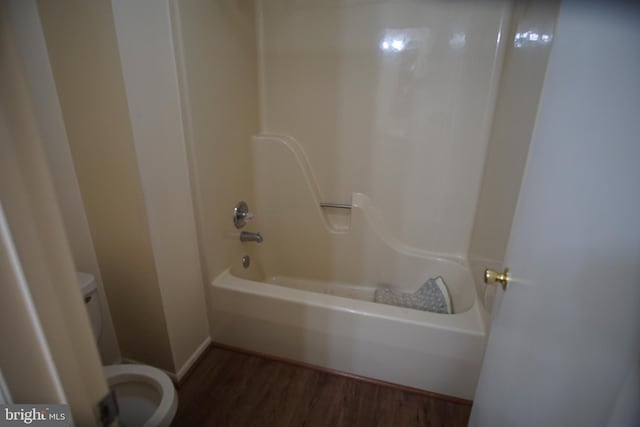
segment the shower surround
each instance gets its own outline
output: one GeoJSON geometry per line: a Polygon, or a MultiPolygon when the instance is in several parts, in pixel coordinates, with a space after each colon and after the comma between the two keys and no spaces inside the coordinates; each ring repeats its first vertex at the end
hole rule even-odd
{"type": "MultiPolygon", "coordinates": [[[[503,61],[519,24],[510,1],[470,2],[354,0],[176,1],[172,3],[172,17],[198,223],[203,264],[210,284],[207,288],[211,333],[214,341],[314,365],[466,399],[473,396],[483,354],[489,316],[484,306],[484,289],[473,279],[468,258],[489,143],[496,126],[493,113],[502,83],[503,61]],[[374,303],[372,295],[378,286],[413,292],[429,278],[443,276],[453,299],[453,314],[438,314],[374,303]],[[264,242],[241,242],[230,215],[238,200],[246,200],[256,216],[242,231],[260,232],[264,242]],[[241,264],[247,254],[252,259],[248,269],[241,264]],[[352,209],[320,206],[327,203],[339,204],[352,209]]],[[[517,75],[528,70],[522,61],[506,71],[517,75]]],[[[520,14],[531,15],[532,8],[523,7],[520,14]]]]}

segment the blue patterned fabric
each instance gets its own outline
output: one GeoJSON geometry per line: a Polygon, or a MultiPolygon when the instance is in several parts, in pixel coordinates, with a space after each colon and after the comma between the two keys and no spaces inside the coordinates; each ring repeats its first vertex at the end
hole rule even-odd
{"type": "Polygon", "coordinates": [[[375,302],[437,313],[452,314],[452,309],[450,299],[444,280],[439,276],[438,277],[429,279],[418,290],[413,293],[407,293],[389,288],[379,288],[375,290],[374,299],[375,302]]]}

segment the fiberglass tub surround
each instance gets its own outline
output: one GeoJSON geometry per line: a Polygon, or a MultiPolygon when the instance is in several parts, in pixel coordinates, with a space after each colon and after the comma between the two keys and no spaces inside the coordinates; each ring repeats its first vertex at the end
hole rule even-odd
{"type": "MultiPolygon", "coordinates": [[[[539,20],[534,3],[518,6],[505,1],[475,2],[348,0],[260,0],[229,11],[215,3],[177,3],[182,15],[202,17],[197,26],[183,24],[186,72],[195,134],[192,160],[200,188],[205,255],[212,280],[208,293],[211,334],[215,341],[277,356],[467,399],[473,396],[484,349],[487,323],[483,292],[470,273],[468,256],[477,222],[476,213],[488,150],[499,89],[511,90],[500,80],[506,50],[519,50],[506,74],[520,76],[544,56],[540,46],[522,42],[552,32],[535,29],[539,20]],[[374,303],[374,291],[381,286],[412,293],[429,279],[440,276],[447,282],[454,314],[442,314],[374,303]],[[228,215],[236,202],[245,199],[257,217],[238,232],[228,215]],[[232,89],[234,102],[210,115],[211,100],[232,89]],[[239,25],[211,26],[203,17],[225,16],[239,25]],[[255,99],[259,105],[259,127],[251,126],[254,110],[238,111],[255,99]],[[254,88],[248,79],[257,74],[256,95],[238,96],[254,88]],[[201,41],[210,37],[216,48],[213,57],[201,41]],[[202,78],[218,72],[213,63],[227,70],[212,81],[202,78]],[[253,165],[238,174],[236,164],[253,165]],[[244,256],[251,256],[250,267],[242,267],[244,256]],[[239,49],[236,42],[258,40],[239,49]],[[352,206],[348,209],[327,206],[322,203],[352,206]]],[[[488,230],[496,229],[489,214],[479,224],[488,230]]]]}
{"type": "MultiPolygon", "coordinates": [[[[436,253],[463,257],[467,254],[488,143],[503,45],[497,41],[507,27],[508,7],[507,2],[375,1],[316,1],[292,2],[283,0],[259,2],[261,102],[261,133],[290,136],[298,143],[308,158],[324,201],[349,203],[352,193],[364,193],[370,197],[394,235],[407,245],[436,253]]],[[[278,169],[286,166],[287,159],[270,158],[268,163],[254,154],[254,162],[259,167],[278,169]]],[[[268,172],[254,176],[257,183],[270,177],[268,172]]],[[[259,188],[255,188],[255,195],[269,197],[259,188]]],[[[327,215],[342,216],[345,212],[333,211],[327,215]]]]}
{"type": "Polygon", "coordinates": [[[263,243],[247,242],[236,247],[231,268],[216,277],[210,290],[211,326],[215,341],[356,374],[467,399],[472,399],[484,348],[486,314],[480,303],[466,260],[487,147],[502,51],[498,36],[504,30],[509,10],[505,2],[398,2],[342,1],[318,2],[258,1],[261,134],[251,139],[256,220],[247,230],[262,233],[263,243]],[[443,276],[451,296],[454,314],[441,314],[373,303],[375,287],[387,287],[413,293],[430,278],[443,276]],[[351,210],[319,206],[321,201],[353,206],[351,210]],[[240,261],[251,250],[252,266],[244,270],[240,261]]]}
{"type": "MultiPolygon", "coordinates": [[[[258,136],[253,139],[257,196],[257,209],[261,229],[270,230],[268,238],[258,248],[265,280],[276,284],[371,301],[376,287],[388,287],[405,292],[414,292],[429,278],[442,276],[447,284],[451,298],[454,313],[461,313],[470,309],[475,299],[475,289],[468,270],[461,259],[446,258],[402,243],[394,234],[368,195],[354,192],[346,205],[353,209],[341,209],[343,216],[337,222],[330,212],[337,208],[321,207],[322,201],[313,171],[299,144],[291,138],[279,136],[258,136]],[[281,167],[272,171],[273,162],[281,162],[281,167]]],[[[234,268],[232,272],[242,278],[243,273],[234,268]]]]}

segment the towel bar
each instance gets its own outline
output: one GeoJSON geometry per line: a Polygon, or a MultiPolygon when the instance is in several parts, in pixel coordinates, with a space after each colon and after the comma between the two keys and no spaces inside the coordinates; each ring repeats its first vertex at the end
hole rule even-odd
{"type": "Polygon", "coordinates": [[[324,208],[328,208],[347,209],[352,209],[352,205],[350,204],[335,203],[327,202],[320,202],[320,207],[324,208]]]}

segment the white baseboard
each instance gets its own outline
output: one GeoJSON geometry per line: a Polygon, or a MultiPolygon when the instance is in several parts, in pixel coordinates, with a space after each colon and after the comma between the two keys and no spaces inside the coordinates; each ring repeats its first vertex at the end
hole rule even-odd
{"type": "Polygon", "coordinates": [[[175,376],[176,381],[180,381],[198,359],[203,352],[207,349],[212,342],[211,338],[208,335],[205,339],[189,358],[178,371],[175,376]]]}
{"type": "MultiPolygon", "coordinates": [[[[179,370],[175,373],[159,368],[164,372],[175,382],[179,382],[182,378],[189,370],[192,366],[198,359],[203,352],[207,349],[212,342],[211,338],[207,336],[194,352],[187,360],[179,370]]],[[[122,357],[122,363],[128,364],[128,363],[145,365],[145,363],[140,362],[136,360],[130,358],[122,357]]]]}

